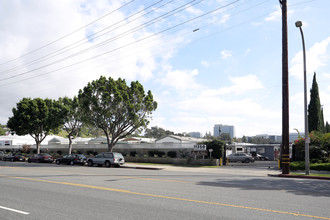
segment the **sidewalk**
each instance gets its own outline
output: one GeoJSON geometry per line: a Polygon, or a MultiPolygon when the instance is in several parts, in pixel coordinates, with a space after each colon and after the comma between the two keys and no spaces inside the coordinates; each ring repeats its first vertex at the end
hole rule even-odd
{"type": "MultiPolygon", "coordinates": [[[[174,166],[171,165],[149,164],[148,165],[135,163],[125,163],[125,165],[121,167],[123,168],[138,169],[157,170],[176,171],[189,172],[212,173],[219,173],[240,175],[257,176],[281,177],[284,178],[298,178],[313,179],[330,180],[330,177],[308,176],[303,175],[281,174],[281,170],[273,169],[258,169],[230,167],[231,166],[221,166],[217,168],[190,167],[174,166]]],[[[319,172],[314,170],[310,173],[321,173],[330,174],[330,172],[319,172]]],[[[298,170],[294,172],[299,172],[298,170]]]]}
{"type": "Polygon", "coordinates": [[[280,170],[268,169],[260,169],[240,168],[236,168],[229,166],[220,166],[216,168],[193,167],[174,166],[170,165],[163,165],[157,164],[153,165],[153,164],[148,165],[135,163],[125,163],[125,165],[120,167],[125,168],[138,169],[159,170],[173,171],[190,172],[209,173],[230,174],[251,176],[266,176],[269,174],[276,175],[280,174],[280,170]]]}
{"type": "MultiPolygon", "coordinates": [[[[306,176],[303,171],[294,171],[294,173],[301,173],[301,175],[284,174],[268,174],[268,176],[275,177],[294,178],[298,178],[311,179],[313,179],[330,180],[330,177],[314,176],[306,176]]],[[[312,170],[311,169],[310,174],[330,174],[330,172],[324,171],[318,171],[312,170]]]]}

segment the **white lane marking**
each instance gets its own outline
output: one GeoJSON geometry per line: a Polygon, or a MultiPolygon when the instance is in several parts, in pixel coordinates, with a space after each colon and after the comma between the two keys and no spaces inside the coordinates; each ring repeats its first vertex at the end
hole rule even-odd
{"type": "Polygon", "coordinates": [[[18,210],[6,207],[2,206],[0,206],[1,209],[9,210],[10,211],[15,212],[26,215],[30,214],[30,213],[18,210]]]}

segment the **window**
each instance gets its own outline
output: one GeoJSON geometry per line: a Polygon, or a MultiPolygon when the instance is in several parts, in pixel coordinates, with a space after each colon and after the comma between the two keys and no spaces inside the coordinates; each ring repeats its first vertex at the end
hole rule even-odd
{"type": "Polygon", "coordinates": [[[258,147],[257,149],[257,153],[262,154],[266,153],[265,152],[265,147],[258,147]]]}

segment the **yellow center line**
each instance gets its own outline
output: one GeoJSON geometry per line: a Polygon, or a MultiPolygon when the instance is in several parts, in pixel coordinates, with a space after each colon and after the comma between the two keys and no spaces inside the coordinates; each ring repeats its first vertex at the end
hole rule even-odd
{"type": "Polygon", "coordinates": [[[17,179],[33,181],[48,183],[58,184],[65,185],[81,187],[95,189],[118,192],[136,195],[151,197],[161,198],[174,200],[191,202],[198,203],[215,205],[229,207],[245,209],[267,212],[285,214],[289,215],[307,217],[311,218],[320,219],[330,220],[330,218],[304,214],[291,212],[267,209],[252,207],[236,205],[221,203],[204,201],[174,197],[158,195],[149,194],[145,193],[131,192],[133,191],[112,188],[106,187],[94,186],[90,185],[73,183],[67,182],[62,182],[46,180],[29,178],[23,177],[10,176],[4,175],[0,175],[0,177],[10,178],[17,179]]]}

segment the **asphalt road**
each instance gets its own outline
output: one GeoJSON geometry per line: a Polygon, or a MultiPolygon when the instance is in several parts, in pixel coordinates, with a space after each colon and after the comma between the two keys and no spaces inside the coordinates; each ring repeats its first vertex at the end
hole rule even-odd
{"type": "Polygon", "coordinates": [[[50,164],[32,164],[16,162],[6,162],[0,161],[0,220],[6,220],[27,219],[32,220],[45,219],[49,220],[56,219],[152,219],[263,219],[330,219],[330,181],[325,180],[291,179],[268,177],[267,172],[278,172],[262,163],[252,166],[234,166],[215,168],[194,168],[164,167],[158,166],[159,170],[139,169],[133,169],[134,165],[128,165],[132,168],[115,168],[71,166],[50,164]]]}

